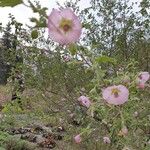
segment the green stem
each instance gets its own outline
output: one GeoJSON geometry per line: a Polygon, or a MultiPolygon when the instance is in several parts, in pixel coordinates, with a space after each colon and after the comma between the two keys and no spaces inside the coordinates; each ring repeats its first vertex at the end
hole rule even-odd
{"type": "Polygon", "coordinates": [[[120,106],[119,108],[120,115],[121,119],[121,123],[123,127],[125,123],[123,115],[121,108],[120,106]]]}

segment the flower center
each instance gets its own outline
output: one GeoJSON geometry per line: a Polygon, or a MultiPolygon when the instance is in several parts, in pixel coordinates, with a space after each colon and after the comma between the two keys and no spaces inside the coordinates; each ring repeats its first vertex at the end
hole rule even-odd
{"type": "Polygon", "coordinates": [[[120,96],[119,95],[120,90],[116,88],[113,88],[111,92],[111,94],[115,96],[116,97],[120,96]]]}
{"type": "Polygon", "coordinates": [[[72,25],[72,21],[68,19],[63,18],[60,23],[59,27],[66,33],[71,29],[72,25]]]}

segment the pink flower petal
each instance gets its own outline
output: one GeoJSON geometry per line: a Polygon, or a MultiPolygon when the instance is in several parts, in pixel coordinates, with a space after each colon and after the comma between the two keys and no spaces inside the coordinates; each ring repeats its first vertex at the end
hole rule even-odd
{"type": "Polygon", "coordinates": [[[68,43],[64,37],[63,36],[61,32],[60,34],[57,30],[53,29],[52,31],[49,31],[49,36],[55,41],[61,44],[62,45],[67,44],[68,43]]]}
{"type": "Polygon", "coordinates": [[[123,85],[120,85],[116,86],[112,86],[108,87],[102,91],[103,98],[107,101],[106,102],[110,103],[108,104],[119,105],[124,104],[128,99],[129,93],[128,89],[124,86],[123,85]],[[118,89],[119,91],[118,96],[117,96],[114,94],[112,92],[113,89],[118,89]]]}
{"type": "Polygon", "coordinates": [[[90,107],[91,103],[89,99],[85,96],[80,96],[78,99],[78,100],[82,106],[84,106],[88,108],[90,107]]]}
{"type": "Polygon", "coordinates": [[[81,137],[79,133],[78,135],[77,135],[74,137],[75,143],[79,144],[82,140],[81,141],[81,137]]]}
{"type": "Polygon", "coordinates": [[[144,89],[145,87],[145,82],[139,82],[137,85],[139,89],[144,89]]]}
{"type": "Polygon", "coordinates": [[[79,29],[80,30],[75,30],[73,29],[72,31],[68,32],[67,36],[66,37],[67,42],[68,40],[67,44],[75,42],[77,42],[81,34],[81,30],[79,29]]]}
{"type": "Polygon", "coordinates": [[[103,142],[106,144],[110,144],[111,142],[110,138],[106,136],[107,137],[103,137],[103,142]]]}
{"type": "Polygon", "coordinates": [[[51,13],[48,18],[48,26],[51,26],[55,28],[55,27],[59,27],[59,24],[62,18],[60,14],[60,10],[59,12],[57,9],[53,9],[51,13]]]}
{"type": "Polygon", "coordinates": [[[61,10],[61,15],[63,18],[67,18],[71,20],[77,19],[77,17],[74,13],[70,8],[66,8],[61,10]]]}

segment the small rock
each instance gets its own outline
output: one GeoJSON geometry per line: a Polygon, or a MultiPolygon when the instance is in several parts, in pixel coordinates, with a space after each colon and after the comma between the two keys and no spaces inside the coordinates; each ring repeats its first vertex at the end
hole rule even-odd
{"type": "Polygon", "coordinates": [[[45,138],[53,137],[53,134],[51,133],[44,133],[43,136],[45,138]]]}
{"type": "Polygon", "coordinates": [[[24,134],[28,132],[31,132],[31,129],[29,128],[19,128],[18,131],[22,134],[24,134]]]}
{"type": "Polygon", "coordinates": [[[44,126],[42,127],[44,131],[48,133],[52,133],[52,132],[51,128],[44,126]]]}
{"type": "Polygon", "coordinates": [[[14,138],[21,139],[22,134],[21,136],[21,134],[18,134],[13,136],[16,137],[14,138]]]}
{"type": "Polygon", "coordinates": [[[33,131],[36,132],[40,133],[43,132],[43,128],[40,126],[35,126],[34,128],[33,126],[33,131]]]}
{"type": "Polygon", "coordinates": [[[12,128],[8,130],[8,133],[12,135],[16,134],[20,134],[21,133],[17,130],[19,129],[12,128]]]}
{"type": "Polygon", "coordinates": [[[21,139],[28,140],[30,142],[36,143],[34,142],[36,142],[36,138],[38,138],[33,134],[29,133],[25,133],[27,134],[21,135],[21,139]]]}
{"type": "Polygon", "coordinates": [[[55,140],[62,140],[64,136],[60,134],[56,135],[54,137],[55,140]]]}
{"type": "Polygon", "coordinates": [[[47,139],[42,142],[38,144],[40,145],[38,146],[45,148],[50,148],[51,149],[55,147],[56,146],[56,142],[52,139],[47,139]]]}
{"type": "Polygon", "coordinates": [[[38,143],[42,143],[45,139],[46,138],[41,135],[36,135],[36,142],[38,143]]]}
{"type": "Polygon", "coordinates": [[[47,126],[45,127],[48,127],[52,128],[54,126],[50,123],[49,123],[45,125],[47,126]]]}
{"type": "Polygon", "coordinates": [[[63,126],[59,126],[57,129],[57,132],[61,132],[65,131],[64,127],[63,126]]]}

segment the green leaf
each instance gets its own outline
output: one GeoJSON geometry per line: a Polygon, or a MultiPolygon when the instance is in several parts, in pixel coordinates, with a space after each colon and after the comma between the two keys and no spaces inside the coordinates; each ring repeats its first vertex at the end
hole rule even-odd
{"type": "Polygon", "coordinates": [[[5,7],[8,6],[13,7],[19,4],[23,3],[23,1],[21,0],[0,0],[0,5],[1,7],[5,7]]]}
{"type": "Polygon", "coordinates": [[[36,21],[36,26],[34,27],[40,27],[42,28],[45,27],[43,28],[47,27],[46,19],[42,19],[44,18],[40,19],[37,23],[36,21]]]}
{"type": "Polygon", "coordinates": [[[83,23],[82,26],[83,28],[90,29],[91,27],[90,23],[83,23]]]}
{"type": "Polygon", "coordinates": [[[106,56],[99,56],[101,57],[97,57],[95,60],[96,62],[101,63],[111,63],[116,64],[116,59],[106,56]]]}
{"type": "Polygon", "coordinates": [[[33,39],[37,39],[38,37],[38,31],[37,30],[33,30],[31,33],[32,40],[33,39]]]}
{"type": "Polygon", "coordinates": [[[29,21],[37,23],[39,21],[35,18],[33,17],[29,19],[31,20],[29,21]]]}
{"type": "Polygon", "coordinates": [[[77,45],[75,44],[70,44],[69,46],[69,50],[72,56],[74,56],[77,52],[77,45]]]}

